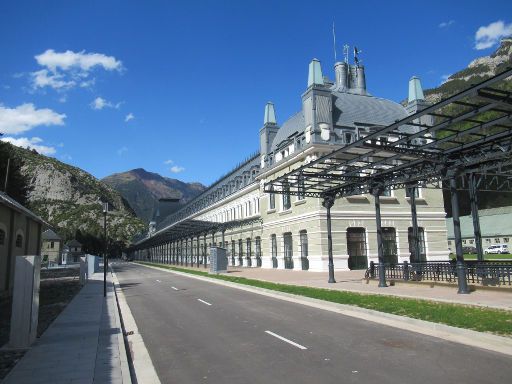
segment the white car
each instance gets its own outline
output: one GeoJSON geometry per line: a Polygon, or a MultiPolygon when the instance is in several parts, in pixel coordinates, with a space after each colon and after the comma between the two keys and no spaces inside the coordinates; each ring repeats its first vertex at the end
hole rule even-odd
{"type": "Polygon", "coordinates": [[[487,248],[484,250],[484,254],[508,254],[509,252],[508,245],[504,244],[495,244],[497,245],[492,245],[487,248]]]}

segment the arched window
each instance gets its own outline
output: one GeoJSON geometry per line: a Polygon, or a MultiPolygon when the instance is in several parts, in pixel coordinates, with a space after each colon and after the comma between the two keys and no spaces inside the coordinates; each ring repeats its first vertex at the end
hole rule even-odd
{"type": "Polygon", "coordinates": [[[21,248],[23,244],[23,236],[20,234],[19,233],[16,237],[15,245],[17,248],[21,248]]]}
{"type": "Polygon", "coordinates": [[[275,209],[275,194],[273,192],[274,189],[272,185],[270,188],[269,199],[269,209],[275,209]]]}
{"type": "Polygon", "coordinates": [[[277,256],[277,238],[275,234],[272,234],[271,237],[271,253],[273,269],[278,267],[277,256]]]}
{"type": "Polygon", "coordinates": [[[292,269],[294,268],[293,261],[293,248],[292,233],[288,232],[283,234],[284,250],[284,265],[285,269],[292,269]]]}
{"type": "Polygon", "coordinates": [[[4,245],[5,243],[5,231],[2,229],[0,229],[0,245],[4,245]]]}
{"type": "Polygon", "coordinates": [[[300,242],[301,258],[302,270],[308,270],[309,268],[308,253],[308,242],[307,231],[303,230],[299,232],[300,236],[300,242]]]}

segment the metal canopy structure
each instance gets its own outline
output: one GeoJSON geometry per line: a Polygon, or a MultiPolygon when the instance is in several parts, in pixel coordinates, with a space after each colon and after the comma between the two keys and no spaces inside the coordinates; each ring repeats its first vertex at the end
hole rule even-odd
{"type": "Polygon", "coordinates": [[[260,218],[250,218],[252,219],[234,220],[227,222],[215,222],[191,219],[184,220],[155,233],[152,237],[146,238],[140,241],[130,248],[135,249],[144,249],[155,245],[159,245],[168,242],[213,233],[222,233],[227,230],[233,228],[251,224],[255,222],[259,222],[260,218]]]}
{"type": "Polygon", "coordinates": [[[512,68],[483,82],[392,124],[386,127],[375,127],[368,134],[356,141],[302,166],[265,184],[264,190],[268,193],[290,194],[324,198],[328,196],[338,197],[370,193],[376,188],[402,188],[408,185],[421,185],[450,179],[454,176],[471,173],[485,175],[487,188],[509,189],[512,175],[512,87],[504,81],[512,75],[512,68]],[[488,182],[492,177],[496,177],[493,183],[488,182]]]}
{"type": "Polygon", "coordinates": [[[512,86],[510,82],[512,68],[392,124],[384,127],[374,126],[357,140],[264,184],[264,192],[323,198],[323,205],[327,210],[327,221],[329,264],[329,283],[335,283],[334,274],[330,211],[336,198],[340,197],[370,193],[375,197],[375,210],[379,264],[379,287],[386,287],[380,207],[380,196],[388,189],[407,188],[410,197],[412,224],[412,246],[411,261],[421,262],[418,237],[418,228],[415,195],[417,187],[430,185],[450,189],[457,260],[458,293],[469,293],[466,278],[467,269],[464,263],[459,216],[458,188],[469,189],[479,261],[483,259],[478,214],[477,190],[512,191],[512,86]]]}

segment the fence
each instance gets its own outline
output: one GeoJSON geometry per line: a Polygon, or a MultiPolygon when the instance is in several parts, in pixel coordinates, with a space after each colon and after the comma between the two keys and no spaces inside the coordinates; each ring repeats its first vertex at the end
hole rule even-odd
{"type": "MultiPolygon", "coordinates": [[[[453,283],[457,283],[457,273],[456,262],[446,262],[396,263],[392,264],[388,263],[385,264],[385,279],[411,281],[433,281],[453,283]]],[[[479,284],[487,286],[512,286],[512,262],[493,262],[465,262],[466,275],[466,279],[469,284],[479,284]]],[[[379,279],[379,264],[371,262],[365,274],[365,278],[370,279],[379,279]]]]}

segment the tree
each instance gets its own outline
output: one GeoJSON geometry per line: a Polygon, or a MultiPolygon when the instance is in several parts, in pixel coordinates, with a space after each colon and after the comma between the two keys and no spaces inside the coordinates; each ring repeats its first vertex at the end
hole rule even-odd
{"type": "Polygon", "coordinates": [[[22,205],[26,205],[27,195],[30,190],[28,180],[21,173],[22,162],[19,158],[15,156],[15,151],[11,144],[1,141],[0,142],[0,190],[6,193],[22,205]],[[8,172],[7,188],[5,188],[7,174],[8,172]],[[7,173],[7,166],[9,162],[9,170],[7,173]]]}

